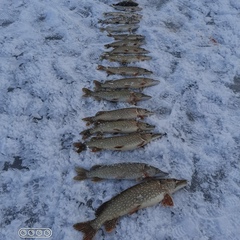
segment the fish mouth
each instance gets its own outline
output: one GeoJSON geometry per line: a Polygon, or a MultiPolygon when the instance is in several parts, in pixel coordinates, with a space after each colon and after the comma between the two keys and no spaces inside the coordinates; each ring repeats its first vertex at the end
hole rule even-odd
{"type": "Polygon", "coordinates": [[[160,169],[155,175],[154,177],[156,178],[160,178],[165,177],[168,175],[169,175],[169,173],[161,171],[160,169]]]}
{"type": "Polygon", "coordinates": [[[152,84],[153,86],[159,84],[161,82],[158,80],[152,80],[152,84]]]}
{"type": "Polygon", "coordinates": [[[151,124],[145,126],[146,131],[147,130],[151,130],[155,129],[155,126],[153,125],[149,125],[151,124]]]}
{"type": "Polygon", "coordinates": [[[151,138],[153,140],[160,138],[165,135],[161,133],[152,133],[151,138]]]}
{"type": "Polygon", "coordinates": [[[148,100],[152,98],[152,96],[146,95],[145,95],[141,97],[141,100],[148,100]]]}
{"type": "Polygon", "coordinates": [[[186,186],[187,186],[187,180],[176,180],[176,190],[178,190],[186,186]]]}

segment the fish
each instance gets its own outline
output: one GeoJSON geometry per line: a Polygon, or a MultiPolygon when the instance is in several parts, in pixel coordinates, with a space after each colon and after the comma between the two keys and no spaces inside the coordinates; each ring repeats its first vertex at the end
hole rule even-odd
{"type": "Polygon", "coordinates": [[[117,6],[133,6],[131,7],[136,6],[134,7],[138,6],[138,3],[134,2],[130,0],[128,1],[123,1],[112,5],[117,6]]]}
{"type": "Polygon", "coordinates": [[[95,219],[89,221],[77,223],[73,225],[74,229],[80,231],[84,234],[83,240],[92,240],[99,229],[104,226],[107,232],[111,232],[115,228],[120,217],[128,214],[132,214],[136,212],[141,209],[156,205],[156,204],[161,202],[163,206],[170,206],[170,207],[174,205],[172,197],[172,194],[188,185],[186,180],[170,179],[152,179],[138,184],[127,189],[118,194],[108,201],[104,203],[96,210],[95,215],[95,219]]]}
{"type": "Polygon", "coordinates": [[[131,24],[121,24],[123,25],[112,26],[108,26],[104,28],[100,28],[100,31],[106,31],[110,33],[117,32],[127,32],[131,33],[135,31],[139,28],[139,25],[131,24]]]}
{"type": "Polygon", "coordinates": [[[109,55],[116,54],[146,54],[150,53],[149,51],[145,49],[140,47],[130,46],[122,46],[115,48],[112,50],[108,52],[105,53],[109,55]]]}
{"type": "Polygon", "coordinates": [[[132,108],[125,108],[107,111],[100,111],[95,114],[95,116],[83,118],[82,120],[87,122],[91,124],[92,123],[102,121],[110,121],[123,120],[134,119],[138,118],[143,119],[154,114],[153,112],[143,108],[130,107],[132,108]]]}
{"type": "Polygon", "coordinates": [[[135,40],[126,39],[124,40],[117,41],[107,44],[104,45],[105,48],[112,48],[110,47],[114,48],[126,46],[133,46],[137,47],[141,46],[145,44],[145,41],[143,39],[135,40]]]}
{"type": "Polygon", "coordinates": [[[104,88],[118,89],[119,88],[127,88],[141,89],[147,87],[154,86],[160,83],[160,81],[158,80],[154,80],[150,78],[145,78],[137,77],[135,78],[125,78],[113,80],[109,80],[102,83],[96,80],[93,81],[95,85],[95,89],[98,90],[104,88]]]}
{"type": "Polygon", "coordinates": [[[118,17],[114,18],[110,18],[103,20],[102,20],[97,21],[102,24],[136,24],[140,23],[140,20],[138,19],[136,19],[132,17],[118,17]]]}
{"type": "Polygon", "coordinates": [[[140,55],[129,55],[121,54],[123,55],[117,54],[112,54],[110,55],[106,54],[101,56],[101,59],[105,59],[112,62],[118,62],[124,64],[136,62],[150,60],[153,58],[150,56],[142,55],[138,54],[140,55]]]}
{"type": "Polygon", "coordinates": [[[123,6],[112,4],[111,6],[116,10],[122,11],[133,12],[141,11],[142,9],[141,7],[135,6],[123,6]]]}
{"type": "Polygon", "coordinates": [[[148,75],[153,73],[153,72],[144,68],[136,67],[130,67],[132,66],[126,67],[107,67],[100,65],[99,64],[97,69],[100,70],[106,71],[107,75],[112,75],[116,74],[123,75],[129,75],[133,76],[144,75],[148,75]]]}
{"type": "Polygon", "coordinates": [[[121,35],[108,34],[108,36],[114,38],[116,40],[127,40],[125,39],[130,40],[144,40],[145,38],[145,36],[144,35],[136,34],[119,34],[121,35]]]}
{"type": "Polygon", "coordinates": [[[164,172],[157,168],[147,164],[143,163],[134,162],[134,163],[129,162],[126,162],[122,163],[113,164],[105,165],[95,165],[89,170],[85,169],[81,167],[77,167],[75,168],[77,175],[72,179],[79,181],[90,179],[94,182],[96,182],[108,179],[122,179],[137,180],[141,180],[145,178],[150,178],[156,176],[159,178],[165,177],[169,174],[168,173],[164,172]]]}
{"type": "Polygon", "coordinates": [[[151,98],[151,96],[143,94],[143,93],[126,90],[108,91],[92,91],[86,88],[83,88],[82,90],[85,94],[84,93],[83,97],[93,97],[97,100],[101,100],[101,99],[113,102],[127,102],[127,103],[135,105],[138,101],[147,100],[151,98]]]}
{"type": "Polygon", "coordinates": [[[80,153],[88,147],[89,148],[94,152],[100,151],[103,150],[111,150],[124,151],[133,150],[144,146],[150,142],[150,141],[166,136],[166,133],[162,134],[163,133],[130,133],[130,134],[119,136],[118,136],[103,138],[92,137],[89,141],[83,143],[79,142],[74,143],[74,147],[76,148],[76,152],[80,153]]]}
{"type": "Polygon", "coordinates": [[[123,12],[107,12],[103,13],[104,17],[125,17],[132,18],[140,20],[142,19],[142,15],[137,13],[123,12]]]}
{"type": "Polygon", "coordinates": [[[80,134],[83,135],[83,139],[85,139],[90,136],[94,134],[111,133],[128,133],[137,132],[150,131],[154,129],[156,127],[147,123],[134,120],[119,120],[117,121],[107,121],[99,122],[95,123],[93,128],[88,129],[81,132],[80,134]]]}

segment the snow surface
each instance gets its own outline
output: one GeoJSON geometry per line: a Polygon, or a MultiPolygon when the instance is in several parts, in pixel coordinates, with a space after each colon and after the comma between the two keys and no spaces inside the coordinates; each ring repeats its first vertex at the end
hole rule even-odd
{"type": "Polygon", "coordinates": [[[87,128],[81,118],[93,115],[100,110],[107,110],[130,106],[124,103],[116,104],[102,101],[98,102],[90,98],[82,98],[82,87],[93,88],[93,80],[117,79],[95,69],[98,64],[114,66],[119,64],[99,60],[99,56],[105,51],[103,45],[114,41],[104,32],[100,32],[98,20],[103,18],[102,13],[114,10],[109,5],[118,1],[96,0],[1,0],[0,9],[0,145],[0,187],[1,195],[0,210],[0,240],[13,240],[20,239],[17,234],[20,227],[49,227],[53,232],[51,239],[82,239],[82,234],[72,229],[74,223],[93,219],[95,210],[99,205],[135,183],[130,181],[106,181],[95,184],[89,181],[81,182],[73,182],[74,168],[77,165],[88,168],[96,164],[130,161],[146,162],[170,173],[170,177],[187,179],[189,183],[188,187],[173,194],[174,207],[168,208],[158,205],[121,218],[115,230],[110,235],[102,229],[97,232],[96,239],[167,240],[203,240],[240,239],[240,112],[240,2],[235,0],[205,0],[199,1],[179,0],[138,0],[143,16],[138,33],[147,36],[145,48],[151,52],[152,60],[135,64],[153,71],[152,77],[162,81],[159,85],[143,90],[154,97],[150,101],[140,102],[139,106],[154,110],[155,114],[146,121],[156,125],[156,132],[167,132],[167,137],[152,142],[143,149],[127,152],[118,152],[104,151],[97,153],[86,151],[78,154],[73,150],[72,143],[81,139],[79,132],[87,128]]]}

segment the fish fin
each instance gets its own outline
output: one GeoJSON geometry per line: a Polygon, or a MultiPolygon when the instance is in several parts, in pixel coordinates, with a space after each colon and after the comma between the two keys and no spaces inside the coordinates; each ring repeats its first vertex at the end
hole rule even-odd
{"type": "Polygon", "coordinates": [[[90,150],[92,150],[92,152],[97,152],[103,150],[100,148],[94,147],[90,150]]]}
{"type": "Polygon", "coordinates": [[[92,221],[89,221],[85,222],[77,223],[73,225],[74,229],[77,229],[75,230],[83,232],[84,236],[83,240],[92,240],[95,235],[97,231],[97,230],[92,227],[91,225],[92,221]]]}
{"type": "Polygon", "coordinates": [[[116,226],[118,219],[119,218],[116,218],[105,222],[104,225],[105,229],[107,232],[111,232],[116,226]]]}
{"type": "Polygon", "coordinates": [[[103,66],[101,66],[103,65],[98,65],[97,70],[105,70],[107,68],[103,66]]]}
{"type": "Polygon", "coordinates": [[[118,149],[120,149],[124,147],[125,146],[116,146],[113,148],[118,149]]]}
{"type": "Polygon", "coordinates": [[[138,211],[141,205],[138,205],[138,206],[131,210],[129,213],[131,215],[138,211]]]}
{"type": "Polygon", "coordinates": [[[90,170],[95,170],[100,168],[101,167],[103,166],[99,164],[100,165],[96,165],[92,166],[90,170]]]}
{"type": "Polygon", "coordinates": [[[141,143],[136,146],[140,147],[143,147],[145,145],[145,141],[142,141],[141,143]]]}
{"type": "Polygon", "coordinates": [[[89,129],[85,130],[79,133],[82,135],[84,136],[81,138],[85,139],[91,136],[90,130],[89,129]]]}
{"type": "Polygon", "coordinates": [[[86,97],[91,96],[92,92],[92,91],[86,88],[82,88],[82,90],[84,93],[83,97],[86,97]]]}
{"type": "Polygon", "coordinates": [[[86,144],[79,142],[75,142],[74,144],[73,142],[73,146],[77,149],[75,151],[78,153],[83,152],[81,151],[86,150],[86,144]]]}
{"type": "Polygon", "coordinates": [[[85,169],[80,167],[76,167],[75,170],[77,172],[77,176],[76,176],[72,179],[80,181],[84,180],[88,178],[87,175],[88,170],[85,169]]]}
{"type": "Polygon", "coordinates": [[[103,178],[93,177],[92,180],[94,182],[99,182],[105,180],[103,178]]]}
{"type": "Polygon", "coordinates": [[[101,88],[101,82],[100,82],[96,80],[93,81],[95,85],[95,88],[96,90],[101,88]]]}
{"type": "Polygon", "coordinates": [[[173,200],[171,196],[168,194],[167,193],[164,197],[164,199],[162,201],[162,205],[165,206],[174,206],[173,200]]]}

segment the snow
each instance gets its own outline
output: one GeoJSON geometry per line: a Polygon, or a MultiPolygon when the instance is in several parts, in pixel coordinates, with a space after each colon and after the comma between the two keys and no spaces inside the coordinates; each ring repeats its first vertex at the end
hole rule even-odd
{"type": "Polygon", "coordinates": [[[96,239],[109,239],[155,240],[164,239],[179,240],[240,239],[240,177],[239,173],[240,149],[240,51],[240,2],[232,0],[212,1],[206,0],[198,1],[138,0],[143,16],[138,33],[146,36],[145,48],[151,52],[152,60],[133,64],[154,71],[152,77],[162,82],[158,85],[147,89],[143,92],[154,97],[150,100],[139,103],[138,106],[152,110],[156,113],[145,121],[156,125],[156,132],[167,132],[167,137],[152,142],[142,149],[129,152],[119,152],[103,151],[95,154],[88,150],[77,155],[72,146],[73,142],[81,140],[79,132],[87,128],[81,118],[94,115],[98,111],[130,106],[123,103],[115,104],[82,97],[82,87],[93,88],[93,80],[104,80],[117,79],[119,76],[107,77],[104,72],[96,70],[97,65],[118,66],[118,64],[99,60],[99,56],[105,51],[104,45],[114,40],[99,30],[98,20],[103,18],[103,12],[114,11],[109,5],[117,1],[98,0],[56,0],[48,1],[2,0],[0,16],[0,155],[0,187],[1,199],[0,206],[1,240],[9,240],[18,239],[18,229],[26,227],[42,227],[51,228],[53,232],[51,239],[81,239],[82,235],[71,227],[75,223],[93,219],[95,210],[99,205],[135,183],[130,181],[106,181],[95,184],[89,181],[81,182],[73,181],[74,169],[77,165],[88,168],[96,164],[113,163],[128,161],[146,162],[170,173],[170,177],[188,179],[189,185],[173,195],[174,207],[168,208],[158,205],[142,210],[135,214],[122,217],[114,231],[109,234],[102,229],[97,232],[96,239]]]}

